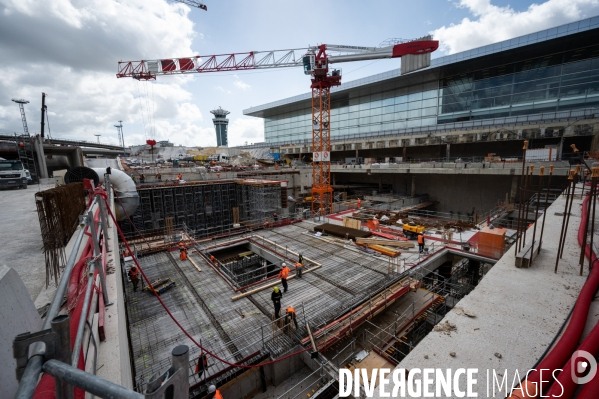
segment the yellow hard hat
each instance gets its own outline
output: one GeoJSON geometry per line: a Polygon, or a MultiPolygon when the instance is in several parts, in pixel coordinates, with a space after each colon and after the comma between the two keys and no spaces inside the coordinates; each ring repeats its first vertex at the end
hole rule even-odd
{"type": "Polygon", "coordinates": [[[279,290],[278,286],[276,286],[273,288],[274,292],[278,293],[279,291],[279,290]]]}

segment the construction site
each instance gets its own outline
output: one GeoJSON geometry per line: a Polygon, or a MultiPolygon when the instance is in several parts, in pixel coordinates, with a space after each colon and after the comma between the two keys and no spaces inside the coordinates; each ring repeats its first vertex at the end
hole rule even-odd
{"type": "MultiPolygon", "coordinates": [[[[425,106],[427,83],[413,83],[433,79],[440,97],[449,78],[438,71],[471,58],[490,65],[503,53],[468,54],[462,61],[429,59],[440,43],[428,37],[380,48],[357,47],[340,56],[343,46],[311,46],[303,66],[312,79],[311,93],[248,110],[249,115],[265,118],[266,139],[285,135],[285,118],[299,118],[297,110],[310,103],[310,140],[226,149],[227,110],[214,110],[219,147],[214,149],[180,148],[150,140],[136,146],[88,147],[82,142],[70,145],[39,135],[29,137],[22,100],[18,100],[26,135],[1,137],[0,146],[12,170],[1,176],[8,187],[0,192],[0,298],[5,305],[0,315],[0,382],[10,397],[22,398],[317,399],[384,397],[384,384],[399,384],[388,373],[404,370],[411,397],[427,397],[421,390],[424,383],[440,397],[464,397],[466,389],[479,397],[521,399],[542,397],[597,398],[599,378],[589,371],[572,374],[579,350],[589,354],[590,365],[599,353],[599,321],[596,208],[599,184],[599,110],[587,105],[520,117],[525,114],[495,116],[491,123],[469,126],[480,119],[436,115],[451,126],[432,132],[425,126],[334,135],[332,129],[344,106],[333,105],[343,95],[340,72],[327,63],[367,59],[402,57],[402,70],[386,77],[400,108],[409,97],[410,111],[425,106]],[[478,371],[475,387],[464,376],[449,384],[421,377],[424,369],[478,371]],[[349,374],[356,376],[352,385],[340,376],[349,374]],[[551,370],[551,379],[536,370],[551,370]],[[372,374],[386,369],[387,378],[372,374]],[[23,180],[27,169],[32,181],[23,180]]],[[[119,77],[152,80],[157,76],[220,68],[184,59],[119,62],[119,77]]],[[[546,41],[579,40],[581,61],[562,54],[564,77],[569,63],[589,60],[587,76],[597,77],[595,35],[599,29],[599,17],[575,31],[546,41]]],[[[552,42],[510,46],[522,58],[544,56],[552,42]]],[[[348,84],[349,89],[384,90],[374,80],[348,84]]],[[[368,94],[368,100],[382,108],[383,95],[368,94]]]]}

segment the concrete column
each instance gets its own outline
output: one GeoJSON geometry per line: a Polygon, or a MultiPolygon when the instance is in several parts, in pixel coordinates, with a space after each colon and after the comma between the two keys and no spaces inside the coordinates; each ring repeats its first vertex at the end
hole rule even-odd
{"type": "Polygon", "coordinates": [[[516,200],[516,198],[518,187],[518,183],[519,177],[517,176],[513,176],[512,179],[510,192],[509,199],[510,204],[514,204],[516,200]]]}
{"type": "Polygon", "coordinates": [[[411,196],[414,197],[415,197],[416,191],[416,179],[415,175],[412,175],[411,186],[411,196]]]}
{"type": "Polygon", "coordinates": [[[449,162],[450,156],[450,145],[448,142],[446,145],[446,158],[449,162]]]}
{"type": "Polygon", "coordinates": [[[36,155],[38,160],[38,166],[39,168],[38,173],[38,177],[43,178],[48,178],[48,174],[43,145],[43,140],[42,142],[41,136],[37,135],[34,139],[36,155]]]}
{"type": "Polygon", "coordinates": [[[359,157],[358,153],[358,149],[356,147],[355,153],[356,163],[358,163],[358,155],[359,157]]]}
{"type": "Polygon", "coordinates": [[[540,135],[541,137],[545,137],[546,128],[545,127],[541,127],[543,128],[540,128],[540,135]]]}
{"type": "Polygon", "coordinates": [[[407,148],[404,144],[403,148],[402,157],[403,162],[407,161],[406,160],[407,148]]]}

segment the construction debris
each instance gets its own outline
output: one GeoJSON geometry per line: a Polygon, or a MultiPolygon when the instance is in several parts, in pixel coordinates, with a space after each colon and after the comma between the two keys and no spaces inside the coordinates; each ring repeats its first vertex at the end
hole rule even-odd
{"type": "Polygon", "coordinates": [[[458,330],[457,329],[456,325],[446,320],[444,323],[441,323],[437,325],[433,328],[433,331],[443,333],[447,335],[451,335],[451,332],[455,332],[458,330]]]}
{"type": "Polygon", "coordinates": [[[370,237],[373,233],[360,230],[327,223],[313,227],[315,232],[320,232],[343,238],[355,240],[357,237],[364,238],[370,237]]]}

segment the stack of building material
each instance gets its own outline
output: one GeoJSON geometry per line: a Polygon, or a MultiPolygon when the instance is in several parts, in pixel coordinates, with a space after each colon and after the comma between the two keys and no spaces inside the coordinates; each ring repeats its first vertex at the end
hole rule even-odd
{"type": "Polygon", "coordinates": [[[363,238],[370,237],[372,234],[369,232],[351,228],[326,223],[314,227],[314,232],[320,232],[343,238],[351,239],[354,240],[358,237],[363,238]]]}

